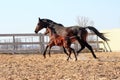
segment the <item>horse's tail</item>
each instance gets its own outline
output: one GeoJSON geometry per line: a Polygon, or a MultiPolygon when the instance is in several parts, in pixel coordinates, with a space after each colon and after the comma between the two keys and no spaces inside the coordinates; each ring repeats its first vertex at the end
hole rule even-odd
{"type": "Polygon", "coordinates": [[[103,33],[101,33],[95,28],[91,26],[88,26],[84,28],[87,28],[92,31],[98,36],[105,41],[109,41],[109,39],[105,37],[103,33]]]}

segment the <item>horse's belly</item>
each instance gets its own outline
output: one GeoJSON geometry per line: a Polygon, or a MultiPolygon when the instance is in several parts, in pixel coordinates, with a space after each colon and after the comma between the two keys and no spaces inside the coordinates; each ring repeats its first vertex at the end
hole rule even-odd
{"type": "Polygon", "coordinates": [[[58,46],[63,46],[63,41],[61,39],[57,38],[55,41],[55,44],[58,46]]]}

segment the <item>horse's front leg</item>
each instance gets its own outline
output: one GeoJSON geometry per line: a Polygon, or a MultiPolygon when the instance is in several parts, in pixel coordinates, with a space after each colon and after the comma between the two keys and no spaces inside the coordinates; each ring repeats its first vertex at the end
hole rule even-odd
{"type": "Polygon", "coordinates": [[[71,55],[71,49],[69,48],[67,48],[69,52],[67,60],[68,61],[71,55]]]}
{"type": "Polygon", "coordinates": [[[51,53],[50,53],[52,46],[49,47],[49,53],[48,51],[49,57],[51,57],[51,53]]]}
{"type": "Polygon", "coordinates": [[[73,48],[69,48],[73,51],[75,57],[75,61],[77,61],[77,54],[76,54],[74,49],[73,48]]]}
{"type": "Polygon", "coordinates": [[[52,46],[55,46],[55,44],[53,40],[51,39],[48,45],[49,47],[49,53],[48,51],[49,57],[51,57],[51,53],[50,53],[52,46]]]}
{"type": "MultiPolygon", "coordinates": [[[[69,52],[68,54],[64,46],[63,47],[64,53],[68,56],[69,56],[69,52]]],[[[70,55],[70,59],[73,59],[71,57],[70,55]]]]}
{"type": "Polygon", "coordinates": [[[50,45],[47,45],[43,54],[44,58],[46,58],[46,52],[49,46],[50,45]]]}

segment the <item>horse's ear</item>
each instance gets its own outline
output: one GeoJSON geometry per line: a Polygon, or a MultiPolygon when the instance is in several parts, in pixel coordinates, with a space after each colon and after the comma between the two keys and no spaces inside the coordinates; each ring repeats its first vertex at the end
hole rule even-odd
{"type": "Polygon", "coordinates": [[[39,18],[39,23],[40,21],[40,16],[39,18]]]}

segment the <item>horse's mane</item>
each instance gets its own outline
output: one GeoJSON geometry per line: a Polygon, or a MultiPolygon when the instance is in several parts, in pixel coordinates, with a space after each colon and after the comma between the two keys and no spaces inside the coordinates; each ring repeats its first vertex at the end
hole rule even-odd
{"type": "Polygon", "coordinates": [[[44,22],[55,24],[63,27],[64,25],[63,24],[57,23],[49,19],[40,19],[44,22]]]}

